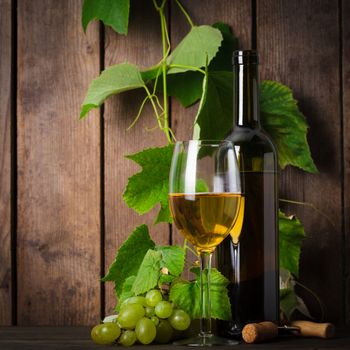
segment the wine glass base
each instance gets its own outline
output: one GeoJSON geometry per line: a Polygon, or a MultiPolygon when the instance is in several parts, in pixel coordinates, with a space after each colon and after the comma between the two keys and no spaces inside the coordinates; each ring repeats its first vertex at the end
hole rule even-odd
{"type": "Polygon", "coordinates": [[[172,344],[174,345],[178,345],[196,347],[209,347],[214,346],[227,345],[231,346],[240,344],[238,343],[240,342],[233,340],[213,335],[209,336],[204,336],[198,335],[198,336],[186,339],[180,340],[177,341],[172,344]]]}
{"type": "Polygon", "coordinates": [[[230,329],[226,331],[227,335],[235,339],[241,339],[242,337],[242,329],[244,328],[236,324],[232,324],[234,325],[231,325],[230,329]]]}

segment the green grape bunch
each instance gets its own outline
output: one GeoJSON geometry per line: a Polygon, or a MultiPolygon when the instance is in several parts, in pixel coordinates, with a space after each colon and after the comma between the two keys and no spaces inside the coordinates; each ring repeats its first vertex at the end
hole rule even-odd
{"type": "Polygon", "coordinates": [[[178,308],[164,297],[161,291],[157,289],[152,289],[143,296],[136,296],[126,299],[120,306],[120,311],[118,315],[107,317],[103,323],[95,326],[91,332],[91,337],[94,342],[98,344],[108,344],[117,343],[123,346],[131,346],[137,342],[146,345],[154,342],[164,344],[171,342],[176,334],[180,331],[184,331],[189,328],[191,322],[191,318],[185,311],[178,308]]]}

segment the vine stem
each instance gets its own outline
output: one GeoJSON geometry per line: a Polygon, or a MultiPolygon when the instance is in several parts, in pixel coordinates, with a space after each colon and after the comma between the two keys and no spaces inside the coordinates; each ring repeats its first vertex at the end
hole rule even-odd
{"type": "Polygon", "coordinates": [[[157,72],[154,84],[153,91],[153,95],[155,95],[157,86],[160,73],[161,69],[161,66],[159,66],[157,72]]]}
{"type": "Polygon", "coordinates": [[[296,279],[295,282],[295,283],[308,292],[316,299],[320,307],[321,311],[321,321],[323,321],[325,316],[325,309],[324,305],[316,293],[306,286],[300,282],[299,283],[296,279]]]}
{"type": "Polygon", "coordinates": [[[279,201],[281,202],[293,204],[300,205],[312,208],[314,210],[320,214],[322,216],[326,218],[329,222],[334,228],[336,226],[332,219],[325,213],[319,209],[313,204],[308,202],[302,202],[291,200],[284,199],[280,198],[279,201]]]}
{"type": "Polygon", "coordinates": [[[198,256],[197,252],[192,249],[188,244],[188,240],[186,238],[184,241],[183,248],[186,255],[187,250],[194,254],[197,258],[198,256]]]}
{"type": "Polygon", "coordinates": [[[187,242],[188,242],[186,238],[184,239],[183,248],[185,252],[186,254],[186,252],[189,247],[187,246],[187,242]]]}
{"type": "Polygon", "coordinates": [[[144,106],[147,101],[150,97],[151,96],[147,95],[142,102],[142,103],[136,116],[134,120],[131,125],[127,128],[127,131],[129,131],[137,122],[142,113],[144,106]]]}
{"type": "Polygon", "coordinates": [[[144,88],[150,101],[157,119],[159,128],[162,130],[163,130],[163,127],[161,123],[161,118],[158,112],[157,107],[154,101],[154,95],[150,93],[150,92],[147,86],[145,85],[144,84],[144,88]]]}
{"type": "Polygon", "coordinates": [[[176,0],[176,2],[178,6],[183,13],[191,27],[194,27],[194,24],[191,18],[188,13],[185,9],[183,5],[181,4],[180,0],[176,0]]]}
{"type": "Polygon", "coordinates": [[[169,116],[168,114],[169,110],[168,106],[167,85],[167,79],[166,75],[167,69],[167,65],[166,58],[168,50],[167,47],[168,46],[167,41],[166,26],[166,22],[163,10],[163,7],[159,12],[161,20],[162,43],[163,51],[162,73],[163,83],[163,98],[164,120],[164,131],[168,140],[169,144],[171,145],[172,141],[171,135],[169,131],[169,116]]]}
{"type": "MultiPolygon", "coordinates": [[[[157,0],[153,0],[154,7],[158,11],[160,18],[161,27],[162,47],[162,59],[160,62],[160,66],[162,74],[163,86],[163,107],[161,108],[163,111],[162,115],[163,117],[163,124],[162,126],[160,117],[157,112],[156,115],[160,129],[164,132],[167,138],[169,144],[172,144],[174,138],[169,126],[169,112],[167,90],[167,79],[166,75],[167,71],[167,58],[170,52],[170,41],[167,29],[167,25],[164,13],[165,3],[166,5],[167,0],[163,0],[160,6],[158,5],[157,0]]],[[[156,101],[159,107],[159,104],[158,98],[156,101]]],[[[150,102],[154,104],[153,98],[150,102]]],[[[156,113],[156,109],[157,110],[155,106],[153,108],[156,113]]],[[[154,86],[154,91],[156,88],[154,86]]],[[[158,73],[157,78],[158,80],[158,73]]]]}
{"type": "Polygon", "coordinates": [[[153,0],[153,3],[157,11],[160,11],[162,6],[163,6],[163,4],[160,6],[158,5],[156,0],[153,0]]]}

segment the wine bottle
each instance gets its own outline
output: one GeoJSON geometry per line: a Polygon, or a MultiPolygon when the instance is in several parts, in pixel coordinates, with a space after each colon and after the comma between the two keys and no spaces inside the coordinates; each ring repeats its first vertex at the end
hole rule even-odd
{"type": "Polygon", "coordinates": [[[230,280],[229,293],[232,310],[232,321],[228,322],[219,321],[218,328],[222,335],[235,337],[239,336],[244,325],[252,322],[267,321],[278,321],[279,315],[279,283],[277,207],[277,174],[278,170],[276,149],[271,139],[261,127],[259,109],[258,54],[254,51],[235,51],[233,55],[233,73],[234,101],[233,105],[234,125],[232,133],[226,138],[236,144],[237,156],[241,166],[242,177],[244,181],[245,206],[243,223],[240,237],[236,233],[229,236],[217,247],[217,261],[219,270],[230,280]]]}

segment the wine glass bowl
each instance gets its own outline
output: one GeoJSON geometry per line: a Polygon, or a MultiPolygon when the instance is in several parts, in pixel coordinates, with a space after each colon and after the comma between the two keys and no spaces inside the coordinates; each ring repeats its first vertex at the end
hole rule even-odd
{"type": "Polygon", "coordinates": [[[201,268],[201,329],[198,338],[182,341],[181,344],[194,346],[233,345],[238,343],[224,338],[215,337],[211,332],[210,301],[210,275],[212,254],[215,249],[230,233],[238,238],[244,211],[244,197],[241,190],[241,177],[235,153],[235,145],[229,141],[211,141],[192,140],[184,142],[177,142],[175,146],[169,178],[169,201],[171,213],[175,224],[183,236],[195,247],[200,258],[201,268]]]}
{"type": "Polygon", "coordinates": [[[196,249],[198,253],[205,252],[212,253],[216,247],[228,235],[233,224],[236,221],[241,203],[242,198],[239,194],[223,193],[219,193],[177,194],[170,194],[169,198],[172,215],[174,219],[174,223],[183,235],[196,249]]]}

